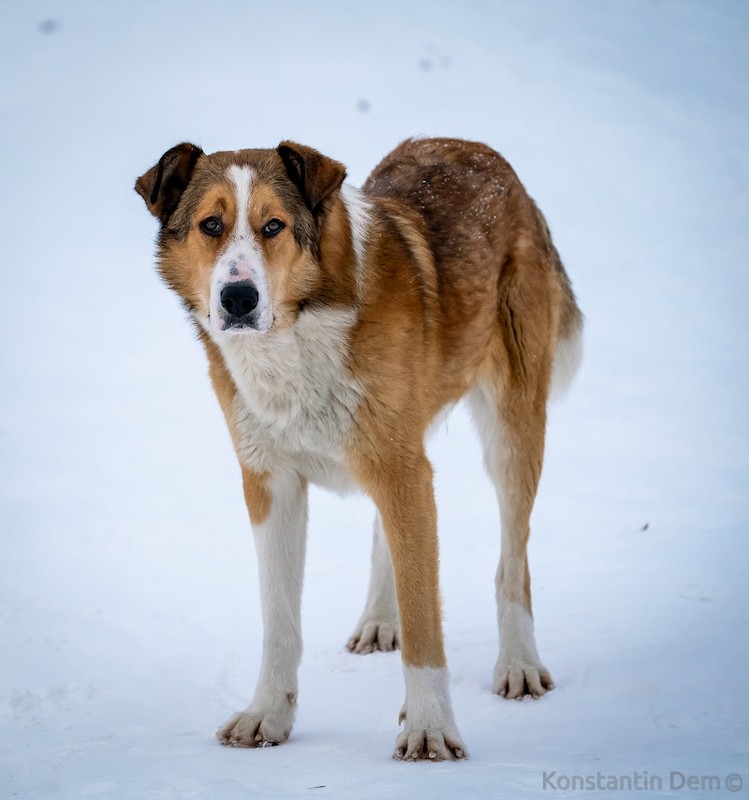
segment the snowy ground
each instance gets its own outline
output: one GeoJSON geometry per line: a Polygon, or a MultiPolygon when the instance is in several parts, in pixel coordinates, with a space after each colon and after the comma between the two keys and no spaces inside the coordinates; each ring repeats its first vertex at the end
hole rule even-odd
{"type": "Polygon", "coordinates": [[[745,3],[628,0],[624,2],[236,3],[36,1],[5,5],[0,20],[1,264],[5,303],[0,323],[0,796],[4,798],[504,797],[591,796],[542,785],[544,771],[558,776],[647,773],[664,781],[650,796],[726,796],[725,775],[739,772],[749,793],[747,528],[749,524],[749,264],[749,6],[745,3]],[[259,663],[260,628],[254,557],[234,455],[205,375],[204,357],[174,301],[152,270],[155,224],[130,186],[172,144],[188,138],[211,150],[301,140],[343,160],[356,184],[395,143],[412,134],[457,135],[487,141],[506,155],[545,211],[587,317],[586,362],[572,393],[552,412],[546,468],[534,518],[531,557],[539,647],[559,689],[537,702],[506,702],[489,693],[496,648],[492,581],[498,553],[498,516],[467,415],[459,408],[430,447],[438,477],[446,638],[457,718],[473,758],[465,763],[407,765],[390,761],[403,687],[398,655],[352,656],[342,650],[364,601],[372,514],[367,502],[314,493],[304,605],[305,649],[297,726],[288,745],[260,751],[222,749],[211,736],[219,723],[248,700],[259,663]],[[721,777],[720,791],[669,790],[669,772],[721,777]]]}

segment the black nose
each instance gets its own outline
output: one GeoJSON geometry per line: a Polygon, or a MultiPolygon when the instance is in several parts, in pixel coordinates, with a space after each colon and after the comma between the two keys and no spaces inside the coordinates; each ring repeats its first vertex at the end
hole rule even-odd
{"type": "Polygon", "coordinates": [[[221,292],[220,297],[221,304],[225,311],[233,318],[240,319],[253,311],[257,306],[259,299],[258,290],[248,281],[239,281],[225,285],[221,292]]]}

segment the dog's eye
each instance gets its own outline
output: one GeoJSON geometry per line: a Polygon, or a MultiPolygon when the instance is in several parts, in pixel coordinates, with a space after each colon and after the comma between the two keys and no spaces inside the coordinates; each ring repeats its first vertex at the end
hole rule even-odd
{"type": "Polygon", "coordinates": [[[200,230],[205,234],[212,237],[219,237],[223,231],[223,225],[221,221],[218,217],[212,216],[202,220],[199,224],[200,230]]]}
{"type": "Polygon", "coordinates": [[[272,219],[264,225],[261,232],[265,238],[271,238],[277,235],[286,225],[280,220],[275,218],[272,219]]]}

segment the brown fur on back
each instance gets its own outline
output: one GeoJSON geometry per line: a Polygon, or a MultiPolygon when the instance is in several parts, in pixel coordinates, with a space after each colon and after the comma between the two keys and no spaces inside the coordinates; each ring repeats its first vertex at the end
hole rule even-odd
{"type": "Polygon", "coordinates": [[[433,264],[440,357],[440,403],[451,402],[466,390],[490,352],[508,374],[520,380],[529,361],[551,361],[557,337],[569,335],[579,325],[580,317],[570,285],[543,218],[507,161],[486,145],[454,139],[410,139],[402,143],[375,168],[362,189],[372,199],[418,220],[417,227],[423,234],[432,256],[425,269],[433,264]]]}

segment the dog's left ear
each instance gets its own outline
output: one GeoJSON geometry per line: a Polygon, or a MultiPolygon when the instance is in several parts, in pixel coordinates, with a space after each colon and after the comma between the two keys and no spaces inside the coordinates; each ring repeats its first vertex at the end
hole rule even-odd
{"type": "Polygon", "coordinates": [[[346,169],[341,163],[325,156],[314,149],[291,141],[284,141],[278,146],[277,151],[283,162],[290,180],[298,187],[311,211],[317,212],[324,200],[340,187],[346,176],[346,169]]]}
{"type": "Polygon", "coordinates": [[[166,222],[178,205],[181,196],[189,182],[196,163],[204,151],[192,143],[182,143],[168,150],[160,159],[158,163],[136,180],[135,189],[142,197],[151,213],[159,219],[162,224],[166,222]]]}

